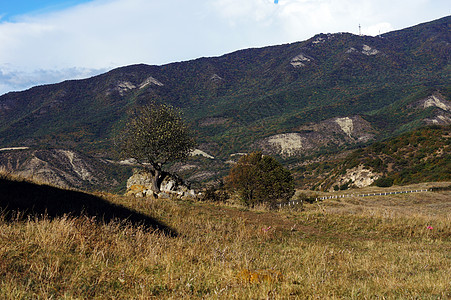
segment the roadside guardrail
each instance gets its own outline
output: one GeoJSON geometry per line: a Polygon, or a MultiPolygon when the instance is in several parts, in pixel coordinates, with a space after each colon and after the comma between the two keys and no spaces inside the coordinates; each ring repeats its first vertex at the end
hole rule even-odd
{"type": "MultiPolygon", "coordinates": [[[[409,193],[426,192],[433,190],[431,189],[422,189],[418,190],[402,191],[374,193],[364,194],[350,194],[336,195],[319,197],[315,198],[315,202],[331,199],[338,199],[342,198],[359,197],[380,196],[392,195],[397,194],[405,194],[409,193]]],[[[292,200],[285,203],[280,203],[278,204],[279,208],[287,206],[293,206],[298,205],[304,201],[300,200],[292,200]]]]}

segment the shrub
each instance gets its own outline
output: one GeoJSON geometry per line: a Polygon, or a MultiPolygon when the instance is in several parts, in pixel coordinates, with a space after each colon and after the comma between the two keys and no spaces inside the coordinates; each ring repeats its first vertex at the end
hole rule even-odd
{"type": "Polygon", "coordinates": [[[344,184],[339,187],[340,190],[347,190],[349,187],[350,183],[348,182],[344,184]]]}
{"type": "Polygon", "coordinates": [[[305,203],[310,203],[310,204],[315,202],[318,197],[317,195],[308,195],[305,193],[296,193],[295,198],[295,200],[300,201],[302,203],[307,202],[305,203]]]}
{"type": "Polygon", "coordinates": [[[215,202],[226,202],[229,197],[228,193],[221,186],[217,187],[213,185],[208,185],[205,189],[203,193],[203,197],[200,199],[204,201],[215,202]]]}
{"type": "Polygon", "coordinates": [[[394,181],[394,179],[389,177],[382,177],[378,179],[374,182],[374,186],[375,185],[379,187],[391,187],[393,185],[394,181]]]}
{"type": "Polygon", "coordinates": [[[228,188],[238,193],[243,203],[247,206],[254,206],[260,203],[266,203],[274,206],[279,202],[290,200],[294,193],[294,186],[293,179],[290,172],[286,169],[276,160],[272,157],[268,156],[264,156],[261,152],[255,152],[248,155],[243,156],[231,170],[229,174],[225,179],[228,188]]]}

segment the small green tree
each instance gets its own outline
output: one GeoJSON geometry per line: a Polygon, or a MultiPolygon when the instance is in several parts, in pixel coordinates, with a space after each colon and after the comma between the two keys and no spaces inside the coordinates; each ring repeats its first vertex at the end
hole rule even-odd
{"type": "Polygon", "coordinates": [[[180,111],[168,105],[152,103],[145,106],[138,107],[128,121],[124,129],[119,137],[122,156],[126,158],[134,158],[144,167],[150,170],[154,175],[152,186],[152,190],[157,194],[160,190],[162,168],[164,164],[171,161],[185,159],[191,152],[195,145],[195,141],[191,136],[187,125],[183,122],[180,111]]]}
{"type": "Polygon", "coordinates": [[[268,203],[273,206],[280,201],[285,201],[290,199],[295,193],[293,179],[290,172],[286,169],[276,160],[270,156],[265,156],[260,152],[255,152],[248,155],[243,156],[231,170],[225,180],[228,187],[239,194],[244,204],[248,206],[253,206],[259,203],[268,203]]]}
{"type": "Polygon", "coordinates": [[[379,187],[389,187],[393,186],[394,180],[393,178],[389,177],[381,177],[374,181],[373,185],[375,185],[379,187]]]}

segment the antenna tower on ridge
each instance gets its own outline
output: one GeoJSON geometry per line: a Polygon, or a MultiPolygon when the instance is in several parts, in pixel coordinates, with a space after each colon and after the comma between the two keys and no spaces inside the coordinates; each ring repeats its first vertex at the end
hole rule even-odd
{"type": "Polygon", "coordinates": [[[359,23],[359,36],[363,35],[361,33],[361,25],[359,23]]]}

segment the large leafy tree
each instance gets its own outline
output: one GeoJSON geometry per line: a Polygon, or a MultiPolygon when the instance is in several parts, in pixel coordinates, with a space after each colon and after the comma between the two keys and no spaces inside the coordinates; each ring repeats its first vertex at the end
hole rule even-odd
{"type": "Polygon", "coordinates": [[[260,152],[254,152],[240,158],[236,165],[230,170],[229,174],[225,179],[227,186],[238,193],[242,201],[248,206],[253,206],[259,203],[266,203],[273,205],[281,201],[285,201],[291,198],[294,193],[294,186],[293,179],[290,172],[286,169],[276,160],[273,157],[264,155],[260,152]]]}
{"type": "Polygon", "coordinates": [[[184,122],[180,111],[174,107],[163,104],[152,103],[137,108],[129,119],[119,138],[121,142],[121,152],[124,157],[131,157],[135,159],[154,174],[152,185],[152,190],[157,194],[160,190],[161,179],[163,165],[171,161],[185,159],[191,152],[195,146],[195,142],[191,135],[187,126],[184,122]]]}

